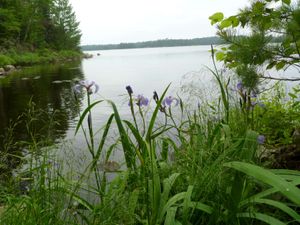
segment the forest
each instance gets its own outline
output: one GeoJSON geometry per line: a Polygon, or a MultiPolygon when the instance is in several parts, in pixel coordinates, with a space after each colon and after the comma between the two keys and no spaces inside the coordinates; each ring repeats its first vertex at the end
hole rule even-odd
{"type": "Polygon", "coordinates": [[[9,64],[22,65],[34,64],[44,62],[51,61],[64,56],[78,56],[81,33],[79,29],[79,22],[77,22],[75,14],[68,0],[0,0],[0,66],[9,64]]]}
{"type": "Polygon", "coordinates": [[[91,50],[101,50],[118,49],[122,49],[141,48],[162,47],[186,46],[202,45],[221,44],[225,42],[220,38],[216,36],[212,37],[197,38],[191,39],[164,39],[152,41],[139,42],[133,43],[108,44],[104,45],[85,45],[81,46],[82,50],[86,51],[91,50]]]}

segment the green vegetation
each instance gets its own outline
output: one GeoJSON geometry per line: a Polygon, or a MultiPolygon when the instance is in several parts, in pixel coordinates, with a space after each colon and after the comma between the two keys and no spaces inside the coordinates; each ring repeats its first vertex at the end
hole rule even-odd
{"type": "Polygon", "coordinates": [[[38,63],[51,62],[71,58],[78,57],[80,52],[79,46],[80,42],[81,34],[78,28],[79,24],[76,20],[75,15],[68,0],[13,0],[1,0],[0,5],[0,66],[9,64],[24,65],[29,65],[38,63]]]}
{"type": "MultiPolygon", "coordinates": [[[[90,157],[84,168],[66,168],[71,158],[59,160],[52,150],[45,147],[45,143],[37,140],[33,124],[37,122],[34,108],[30,107],[27,116],[26,128],[31,141],[22,144],[23,155],[17,155],[4,150],[1,159],[22,160],[24,168],[15,175],[5,176],[1,180],[1,198],[0,223],[5,224],[144,224],[150,225],[163,224],[208,224],[215,225],[262,224],[279,225],[300,223],[300,179],[299,164],[293,162],[299,157],[300,145],[300,108],[299,99],[300,87],[296,84],[287,94],[283,85],[279,83],[267,91],[261,81],[262,75],[256,72],[273,59],[278,70],[282,68],[278,65],[282,60],[276,51],[271,55],[264,50],[278,45],[267,45],[262,34],[256,35],[257,27],[268,13],[273,13],[267,28],[274,26],[273,19],[287,15],[296,15],[299,7],[291,7],[289,0],[263,0],[252,3],[251,9],[242,10],[239,15],[224,19],[222,13],[217,13],[210,17],[213,23],[219,23],[220,30],[250,23],[253,33],[248,37],[238,38],[240,44],[233,43],[221,51],[211,50],[214,69],[207,69],[214,76],[219,93],[215,99],[205,99],[205,96],[199,96],[199,104],[191,108],[183,98],[169,96],[169,85],[161,95],[154,91],[152,102],[142,95],[136,95],[131,86],[126,87],[129,101],[128,110],[133,118],[122,118],[116,105],[112,101],[101,99],[93,102],[91,96],[100,88],[93,82],[81,81],[74,86],[75,97],[86,94],[87,108],[81,113],[75,133],[82,132],[86,141],[86,150],[90,157]],[[93,108],[100,104],[109,104],[112,110],[103,128],[97,129],[99,125],[93,122],[93,108]],[[224,61],[234,76],[228,77],[216,67],[215,57],[224,61]],[[114,152],[121,151],[124,157],[120,164],[111,160],[114,152]],[[279,8],[268,8],[270,3],[280,3],[279,8]],[[260,54],[254,43],[259,44],[260,54]],[[113,142],[109,142],[110,137],[114,137],[113,142]]],[[[290,52],[285,52],[285,56],[293,61],[286,61],[297,67],[298,63],[295,54],[299,49],[293,38],[290,42],[290,52]]],[[[285,26],[298,21],[294,16],[287,16],[286,23],[277,24],[278,29],[284,30],[285,26]]],[[[10,135],[14,129],[13,125],[7,134],[7,149],[15,147],[10,135]]],[[[0,169],[3,171],[8,160],[2,160],[0,169]]],[[[286,38],[290,37],[290,33],[286,32],[286,38]]]]}
{"type": "MultiPolygon", "coordinates": [[[[263,155],[270,154],[269,149],[278,146],[294,146],[291,134],[284,139],[279,132],[288,133],[299,126],[300,116],[288,117],[290,113],[300,115],[300,106],[295,99],[283,102],[286,97],[279,87],[268,93],[251,99],[261,103],[248,108],[248,102],[243,102],[244,87],[231,91],[227,81],[219,71],[212,71],[219,83],[220,95],[215,103],[204,104],[195,109],[189,109],[183,100],[168,96],[168,87],[160,97],[156,92],[153,97],[155,107],[149,115],[147,108],[150,100],[140,95],[136,96],[130,86],[126,87],[129,97],[128,112],[132,112],[132,121],[122,119],[115,104],[110,101],[106,102],[111,105],[112,114],[108,116],[107,122],[102,129],[96,130],[92,120],[93,108],[99,104],[103,104],[106,100],[91,101],[90,96],[98,91],[97,84],[90,82],[81,82],[73,88],[80,95],[86,93],[89,105],[82,113],[75,132],[82,131],[86,138],[87,148],[90,158],[85,168],[74,170],[66,167],[70,159],[60,160],[55,156],[55,146],[50,148],[41,148],[46,145],[35,138],[36,111],[31,107],[27,114],[30,119],[26,126],[32,140],[21,145],[28,150],[26,156],[16,156],[7,151],[7,157],[15,157],[27,165],[14,177],[9,176],[2,180],[2,189],[1,202],[3,209],[0,219],[3,224],[94,224],[253,224],[297,224],[300,220],[299,208],[300,202],[300,191],[296,186],[300,184],[298,171],[285,169],[272,169],[277,161],[268,156],[266,162],[263,155]],[[120,167],[119,162],[110,161],[112,154],[120,149],[124,152],[124,166],[120,167]],[[278,116],[275,109],[280,110],[281,119],[272,124],[269,119],[278,116]],[[274,102],[269,102],[268,94],[279,96],[274,102]],[[113,144],[107,140],[112,134],[115,138],[113,144]],[[231,99],[232,94],[237,98],[237,102],[231,99]],[[115,135],[115,127],[118,131],[119,136],[115,135]],[[280,102],[281,109],[276,106],[280,102]]],[[[295,87],[290,96],[299,94],[299,87],[295,87]]]]}
{"type": "MultiPolygon", "coordinates": [[[[260,71],[269,70],[273,68],[277,70],[283,70],[289,67],[299,68],[300,53],[299,50],[300,36],[299,32],[300,24],[300,12],[299,5],[292,4],[290,0],[263,0],[261,1],[253,1],[250,6],[240,11],[239,14],[225,18],[223,13],[218,12],[210,17],[211,24],[217,24],[219,36],[223,38],[226,42],[230,43],[229,47],[224,47],[216,53],[217,59],[224,62],[229,68],[233,68],[245,85],[253,86],[258,85],[259,78],[266,78],[273,79],[265,75],[260,71]],[[247,36],[236,36],[238,27],[240,29],[247,29],[251,33],[247,36]],[[277,43],[271,43],[275,40],[270,37],[277,37],[277,43]]],[[[287,80],[299,80],[299,78],[287,80]]]]}
{"type": "Polygon", "coordinates": [[[85,45],[81,46],[81,49],[85,51],[92,50],[101,50],[118,49],[122,49],[143,48],[164,47],[185,46],[206,45],[217,44],[221,44],[225,42],[220,38],[218,37],[205,37],[205,38],[183,39],[165,39],[153,41],[140,42],[134,43],[123,43],[117,44],[95,45],[85,45]]]}

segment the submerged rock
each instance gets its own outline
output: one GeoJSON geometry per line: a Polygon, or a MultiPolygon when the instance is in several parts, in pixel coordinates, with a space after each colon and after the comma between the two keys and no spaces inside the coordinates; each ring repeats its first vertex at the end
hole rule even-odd
{"type": "Polygon", "coordinates": [[[1,67],[0,68],[0,75],[4,75],[5,73],[5,69],[1,67]]]}
{"type": "Polygon", "coordinates": [[[51,82],[54,84],[59,84],[63,83],[63,81],[57,80],[51,82]]]}
{"type": "Polygon", "coordinates": [[[83,58],[87,59],[92,58],[93,58],[93,55],[88,53],[85,53],[83,56],[83,58]]]}
{"type": "Polygon", "coordinates": [[[120,165],[118,162],[114,161],[109,161],[102,163],[98,164],[98,168],[104,171],[109,172],[115,172],[119,170],[121,166],[120,165]]]}
{"type": "Polygon", "coordinates": [[[4,70],[8,72],[8,71],[12,71],[16,69],[15,66],[11,65],[5,65],[4,68],[4,70]]]}

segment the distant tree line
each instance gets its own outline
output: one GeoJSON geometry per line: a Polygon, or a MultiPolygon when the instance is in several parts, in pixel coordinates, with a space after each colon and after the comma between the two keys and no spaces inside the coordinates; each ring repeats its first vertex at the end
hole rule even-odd
{"type": "Polygon", "coordinates": [[[152,41],[139,42],[133,43],[108,44],[104,45],[87,45],[81,46],[81,49],[86,51],[91,50],[101,50],[118,49],[122,49],[141,48],[162,47],[184,46],[205,45],[217,44],[221,44],[226,43],[220,38],[215,36],[213,37],[196,38],[192,39],[164,39],[152,41]]]}
{"type": "Polygon", "coordinates": [[[18,48],[26,50],[32,50],[46,48],[57,50],[79,50],[79,48],[81,33],[78,27],[80,25],[76,20],[75,14],[68,0],[0,0],[0,52],[4,53],[9,49],[14,48],[12,49],[18,48]]]}

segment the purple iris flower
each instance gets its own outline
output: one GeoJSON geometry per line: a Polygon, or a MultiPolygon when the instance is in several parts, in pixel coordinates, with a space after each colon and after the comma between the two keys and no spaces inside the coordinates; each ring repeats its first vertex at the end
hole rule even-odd
{"type": "Polygon", "coordinates": [[[97,93],[99,89],[99,85],[94,82],[95,81],[82,80],[78,82],[80,83],[78,85],[77,83],[74,87],[75,92],[80,93],[81,88],[87,89],[86,90],[88,93],[89,94],[97,93]]]}
{"type": "Polygon", "coordinates": [[[142,95],[138,95],[136,101],[137,101],[137,105],[140,106],[147,106],[149,103],[149,99],[145,97],[142,95]]]}
{"type": "Polygon", "coordinates": [[[258,144],[262,144],[260,145],[264,144],[266,139],[264,135],[258,135],[257,140],[258,144]]]}
{"type": "Polygon", "coordinates": [[[237,87],[236,85],[237,89],[237,90],[242,91],[243,90],[243,86],[242,82],[238,82],[237,87]]]}
{"type": "MultiPolygon", "coordinates": [[[[141,107],[142,106],[148,106],[149,102],[149,99],[145,97],[142,95],[138,95],[137,97],[132,100],[137,104],[135,105],[137,105],[141,107]]],[[[129,106],[131,106],[131,102],[129,100],[128,105],[129,106]]]]}
{"type": "Polygon", "coordinates": [[[171,96],[169,96],[165,98],[162,103],[164,106],[171,106],[173,102],[175,102],[175,106],[177,106],[179,102],[179,100],[178,99],[171,96]]]}
{"type": "Polygon", "coordinates": [[[252,108],[253,107],[259,103],[256,101],[252,101],[251,104],[252,108]]]}

